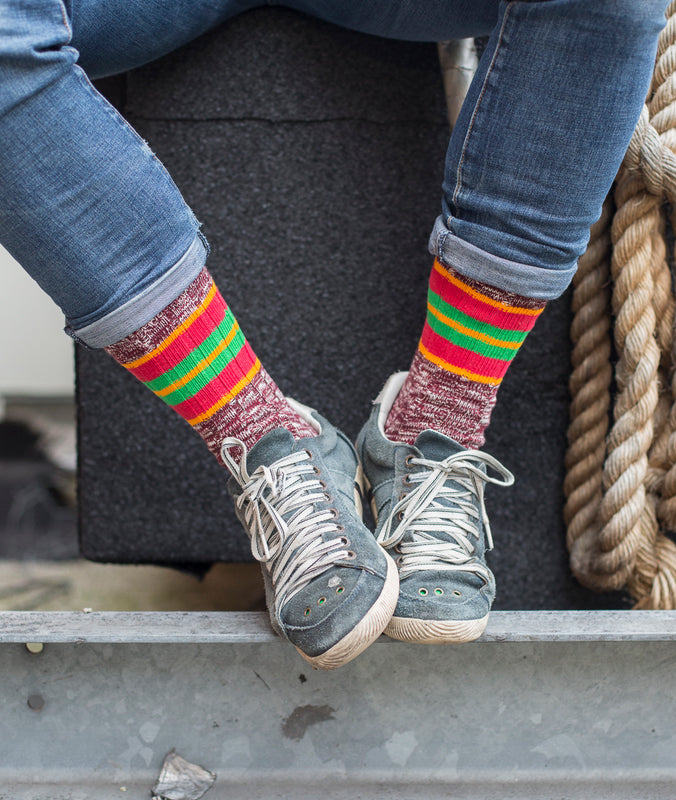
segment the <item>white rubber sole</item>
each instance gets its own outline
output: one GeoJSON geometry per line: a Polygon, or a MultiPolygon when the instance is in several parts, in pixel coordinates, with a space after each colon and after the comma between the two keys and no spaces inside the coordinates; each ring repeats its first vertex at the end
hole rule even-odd
{"type": "Polygon", "coordinates": [[[399,579],[396,565],[389,555],[385,554],[387,558],[387,572],[384,584],[380,594],[376,602],[358,624],[342,639],[325,652],[317,656],[310,657],[297,647],[299,654],[314,667],[323,670],[333,670],[349,662],[361,653],[383,633],[391,618],[397,604],[399,592],[399,579]]]}
{"type": "Polygon", "coordinates": [[[426,620],[415,618],[392,617],[385,630],[386,635],[392,638],[411,643],[434,644],[447,644],[469,642],[475,640],[482,634],[486,627],[489,614],[479,620],[426,620]]]}

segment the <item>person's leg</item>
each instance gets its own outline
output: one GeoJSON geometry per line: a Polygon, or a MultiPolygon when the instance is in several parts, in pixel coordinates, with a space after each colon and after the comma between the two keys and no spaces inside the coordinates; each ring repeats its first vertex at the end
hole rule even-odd
{"type": "Polygon", "coordinates": [[[481,446],[502,377],[525,335],[521,309],[532,315],[567,287],[624,154],[649,87],[658,34],[664,23],[665,0],[637,4],[606,0],[589,5],[578,0],[544,0],[540,2],[507,2],[500,4],[499,17],[450,141],[447,157],[442,210],[429,244],[437,259],[430,284],[427,323],[407,380],[387,420],[387,435],[410,442],[436,418],[436,428],[467,447],[481,446]],[[496,301],[509,308],[509,318],[493,305],[496,301]]]}
{"type": "MultiPolygon", "coordinates": [[[[357,442],[378,518],[376,535],[388,550],[396,552],[401,578],[400,600],[387,633],[400,639],[425,642],[458,641],[476,637],[484,629],[496,587],[483,553],[492,542],[482,498],[485,481],[510,483],[511,477],[487,455],[467,448],[480,447],[503,374],[546,301],[558,297],[567,286],[625,152],[649,86],[658,34],[664,23],[666,0],[628,1],[543,0],[495,3],[495,26],[451,138],[447,156],[442,209],[429,244],[436,258],[429,287],[427,321],[410,371],[393,377],[385,386],[357,442]],[[489,466],[501,473],[500,479],[486,476],[489,466]]],[[[449,0],[448,13],[457,5],[449,0]]]]}
{"type": "Polygon", "coordinates": [[[67,7],[55,0],[8,3],[5,30],[0,49],[0,73],[3,83],[0,124],[4,144],[0,156],[0,241],[61,307],[75,337],[92,347],[105,347],[125,340],[109,351],[123,363],[140,359],[139,350],[151,350],[188,318],[194,323],[136,373],[197,428],[219,459],[219,437],[239,434],[248,446],[273,427],[286,427],[298,437],[312,435],[313,429],[291,409],[252,352],[214,287],[212,303],[202,308],[204,286],[211,281],[203,272],[206,250],[197,221],[163,166],[137,134],[92,86],[80,63],[80,46],[94,74],[104,74],[152,58],[206,30],[244,5],[225,1],[217,5],[177,3],[170,9],[137,2],[107,4],[90,0],[76,0],[67,7]],[[129,56],[123,42],[134,42],[129,56]],[[168,19],[182,32],[173,34],[168,19]],[[136,357],[126,359],[131,348],[136,357]]]}
{"type": "Polygon", "coordinates": [[[444,432],[465,446],[481,446],[502,376],[546,301],[558,297],[567,286],[624,154],[648,90],[659,30],[663,27],[667,0],[601,0],[590,5],[582,0],[439,0],[423,4],[410,0],[373,0],[367,3],[326,0],[291,0],[286,4],[355,30],[396,38],[433,41],[492,33],[450,140],[444,177],[442,211],[430,239],[430,250],[438,257],[431,274],[427,322],[408,378],[392,410],[386,429],[390,436],[412,443],[421,431],[431,427],[444,432]]]}
{"type": "Polygon", "coordinates": [[[398,585],[397,571],[360,520],[353,498],[358,463],[354,447],[327,422],[284,397],[258,361],[204,266],[207,250],[196,219],[158,159],[125,120],[95,91],[80,64],[76,30],[80,30],[85,59],[95,75],[118,71],[166,51],[219,21],[212,12],[178,38],[169,23],[181,24],[173,9],[196,14],[200,8],[233,9],[232,3],[148,3],[137,0],[109,4],[47,0],[4,0],[0,44],[0,240],[63,310],[73,337],[91,347],[105,349],[189,421],[233,476],[231,485],[240,517],[252,541],[252,552],[263,564],[272,623],[315,665],[330,669],[352,659],[381,633],[393,611],[398,585]],[[107,49],[102,43],[113,37],[115,29],[119,46],[107,49]],[[124,41],[134,41],[127,59],[124,41]],[[143,40],[149,48],[134,49],[143,40]]]}

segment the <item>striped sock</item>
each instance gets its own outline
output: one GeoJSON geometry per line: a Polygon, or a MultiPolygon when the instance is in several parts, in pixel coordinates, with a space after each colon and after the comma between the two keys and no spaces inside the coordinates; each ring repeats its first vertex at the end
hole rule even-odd
{"type": "Polygon", "coordinates": [[[316,435],[316,431],[294,411],[261,364],[215,285],[205,268],[183,293],[140,329],[105,350],[194,427],[220,461],[220,445],[225,436],[236,436],[250,448],[266,433],[277,427],[287,428],[297,438],[316,435]]]}
{"type": "Polygon", "coordinates": [[[386,435],[393,440],[414,443],[419,433],[427,429],[439,431],[465,446],[474,448],[482,446],[499,386],[513,358],[545,306],[545,302],[517,295],[465,277],[435,260],[429,283],[427,320],[409,374],[390,412],[385,428],[386,435]]]}

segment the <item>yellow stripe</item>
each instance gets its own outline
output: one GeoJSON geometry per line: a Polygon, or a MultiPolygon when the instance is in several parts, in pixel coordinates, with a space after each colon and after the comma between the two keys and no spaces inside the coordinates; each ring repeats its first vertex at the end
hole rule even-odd
{"type": "Polygon", "coordinates": [[[257,357],[255,363],[246,375],[235,385],[231,391],[224,396],[212,407],[202,414],[194,418],[187,420],[190,425],[195,425],[208,419],[224,406],[240,392],[252,379],[261,367],[261,362],[257,357]]]}
{"type": "Polygon", "coordinates": [[[493,377],[489,377],[470,372],[470,371],[449,363],[434,355],[420,342],[418,346],[420,351],[425,357],[429,361],[439,366],[445,370],[465,377],[473,381],[496,386],[500,384],[502,379],[497,379],[493,377]]]}
{"type": "Polygon", "coordinates": [[[162,397],[172,393],[189,382],[201,372],[206,367],[215,360],[220,353],[229,345],[240,328],[236,320],[233,326],[227,336],[209,355],[204,358],[184,376],[165,388],[154,393],[158,396],[162,397]]]}
{"type": "Polygon", "coordinates": [[[490,345],[517,350],[521,347],[521,343],[510,342],[501,340],[476,331],[463,325],[441,313],[435,307],[428,303],[428,311],[444,324],[454,329],[463,334],[486,343],[490,345]]]}
{"type": "Polygon", "coordinates": [[[215,295],[217,291],[216,285],[212,282],[212,286],[205,298],[195,311],[182,323],[175,329],[156,347],[151,351],[133,362],[129,362],[122,365],[129,369],[133,369],[138,367],[145,363],[157,355],[165,349],[179,336],[188,329],[194,320],[201,315],[215,295]]]}
{"type": "Polygon", "coordinates": [[[434,268],[442,277],[474,298],[484,303],[501,310],[507,313],[520,314],[532,316],[537,316],[541,314],[544,309],[530,309],[512,306],[503,303],[492,299],[465,284],[445,269],[439,261],[435,259],[434,268]]]}

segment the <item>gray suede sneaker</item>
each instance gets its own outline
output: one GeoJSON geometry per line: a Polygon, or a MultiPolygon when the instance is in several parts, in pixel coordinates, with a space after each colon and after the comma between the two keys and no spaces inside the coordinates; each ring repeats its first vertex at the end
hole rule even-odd
{"type": "Polygon", "coordinates": [[[302,656],[315,667],[333,670],[357,656],[383,632],[396,606],[398,594],[397,567],[361,521],[360,466],[353,446],[344,435],[314,411],[290,399],[292,407],[318,431],[318,436],[295,440],[287,429],[276,429],[263,436],[248,453],[242,441],[230,437],[222,443],[222,456],[232,475],[227,487],[235,501],[237,514],[251,540],[252,554],[261,563],[266,589],[266,599],[274,630],[294,644],[302,656]],[[231,456],[233,447],[243,450],[240,465],[231,456]]]}
{"type": "Polygon", "coordinates": [[[388,440],[384,432],[385,421],[406,377],[406,372],[391,377],[375,402],[369,419],[358,437],[357,446],[377,523],[376,538],[396,558],[400,579],[399,602],[385,632],[391,637],[411,642],[442,643],[471,641],[483,633],[495,594],[495,580],[485,561],[485,553],[493,544],[484,502],[485,483],[511,486],[515,477],[494,458],[477,450],[468,450],[446,436],[431,430],[422,431],[414,445],[388,440]],[[489,467],[503,479],[486,474],[489,467]]]}

